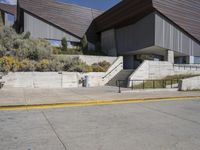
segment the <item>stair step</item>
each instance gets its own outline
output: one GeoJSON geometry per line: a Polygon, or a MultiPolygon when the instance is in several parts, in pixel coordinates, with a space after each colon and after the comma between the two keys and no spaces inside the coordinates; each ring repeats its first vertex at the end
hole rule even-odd
{"type": "MultiPolygon", "coordinates": [[[[128,69],[127,70],[123,70],[121,71],[106,84],[109,86],[117,86],[116,83],[116,81],[120,80],[124,80],[127,81],[129,77],[134,71],[135,70],[128,69]]],[[[125,84],[121,86],[123,87],[127,87],[127,83],[124,83],[125,84]]]]}

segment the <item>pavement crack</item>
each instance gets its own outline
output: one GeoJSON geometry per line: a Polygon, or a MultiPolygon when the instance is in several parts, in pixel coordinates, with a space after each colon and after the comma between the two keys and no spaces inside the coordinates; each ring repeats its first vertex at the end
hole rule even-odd
{"type": "Polygon", "coordinates": [[[150,110],[152,110],[166,115],[181,119],[182,120],[194,123],[195,124],[200,125],[200,122],[189,119],[182,117],[179,116],[168,112],[162,111],[162,110],[151,107],[145,106],[142,104],[140,104],[141,106],[150,110]]]}
{"type": "Polygon", "coordinates": [[[42,110],[42,113],[45,119],[48,123],[54,133],[60,142],[63,146],[65,150],[67,150],[67,147],[66,146],[61,139],[55,129],[50,121],[44,112],[42,110]]]}

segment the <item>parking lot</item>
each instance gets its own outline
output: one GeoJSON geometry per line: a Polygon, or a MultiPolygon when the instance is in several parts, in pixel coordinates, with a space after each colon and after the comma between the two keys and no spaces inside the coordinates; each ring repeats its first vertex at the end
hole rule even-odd
{"type": "Polygon", "coordinates": [[[142,103],[123,104],[113,105],[86,106],[82,107],[71,107],[52,109],[24,110],[8,111],[0,111],[0,149],[3,150],[70,150],[92,150],[96,149],[101,150],[129,150],[131,149],[138,150],[197,150],[200,146],[200,100],[180,100],[176,101],[166,101],[142,103]]]}

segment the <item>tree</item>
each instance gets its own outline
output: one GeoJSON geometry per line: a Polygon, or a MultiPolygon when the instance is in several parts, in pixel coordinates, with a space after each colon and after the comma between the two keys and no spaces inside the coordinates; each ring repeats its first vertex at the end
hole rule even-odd
{"type": "Polygon", "coordinates": [[[63,51],[67,51],[68,47],[67,40],[64,36],[64,38],[62,38],[61,43],[62,49],[63,51]]]}
{"type": "Polygon", "coordinates": [[[29,39],[31,35],[31,33],[30,32],[26,32],[23,38],[25,39],[29,39]]]}
{"type": "Polygon", "coordinates": [[[88,49],[88,43],[86,35],[84,35],[81,41],[82,49],[85,51],[89,50],[88,49]]]}

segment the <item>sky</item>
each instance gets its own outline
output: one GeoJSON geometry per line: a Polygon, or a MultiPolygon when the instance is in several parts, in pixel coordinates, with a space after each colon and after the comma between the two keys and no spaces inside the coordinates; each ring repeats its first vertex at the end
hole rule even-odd
{"type": "MultiPolygon", "coordinates": [[[[119,2],[121,0],[56,0],[59,1],[68,3],[72,3],[84,6],[93,8],[102,10],[106,10],[110,8],[119,2]]],[[[16,4],[16,0],[0,0],[2,2],[9,4],[16,4]]]]}

